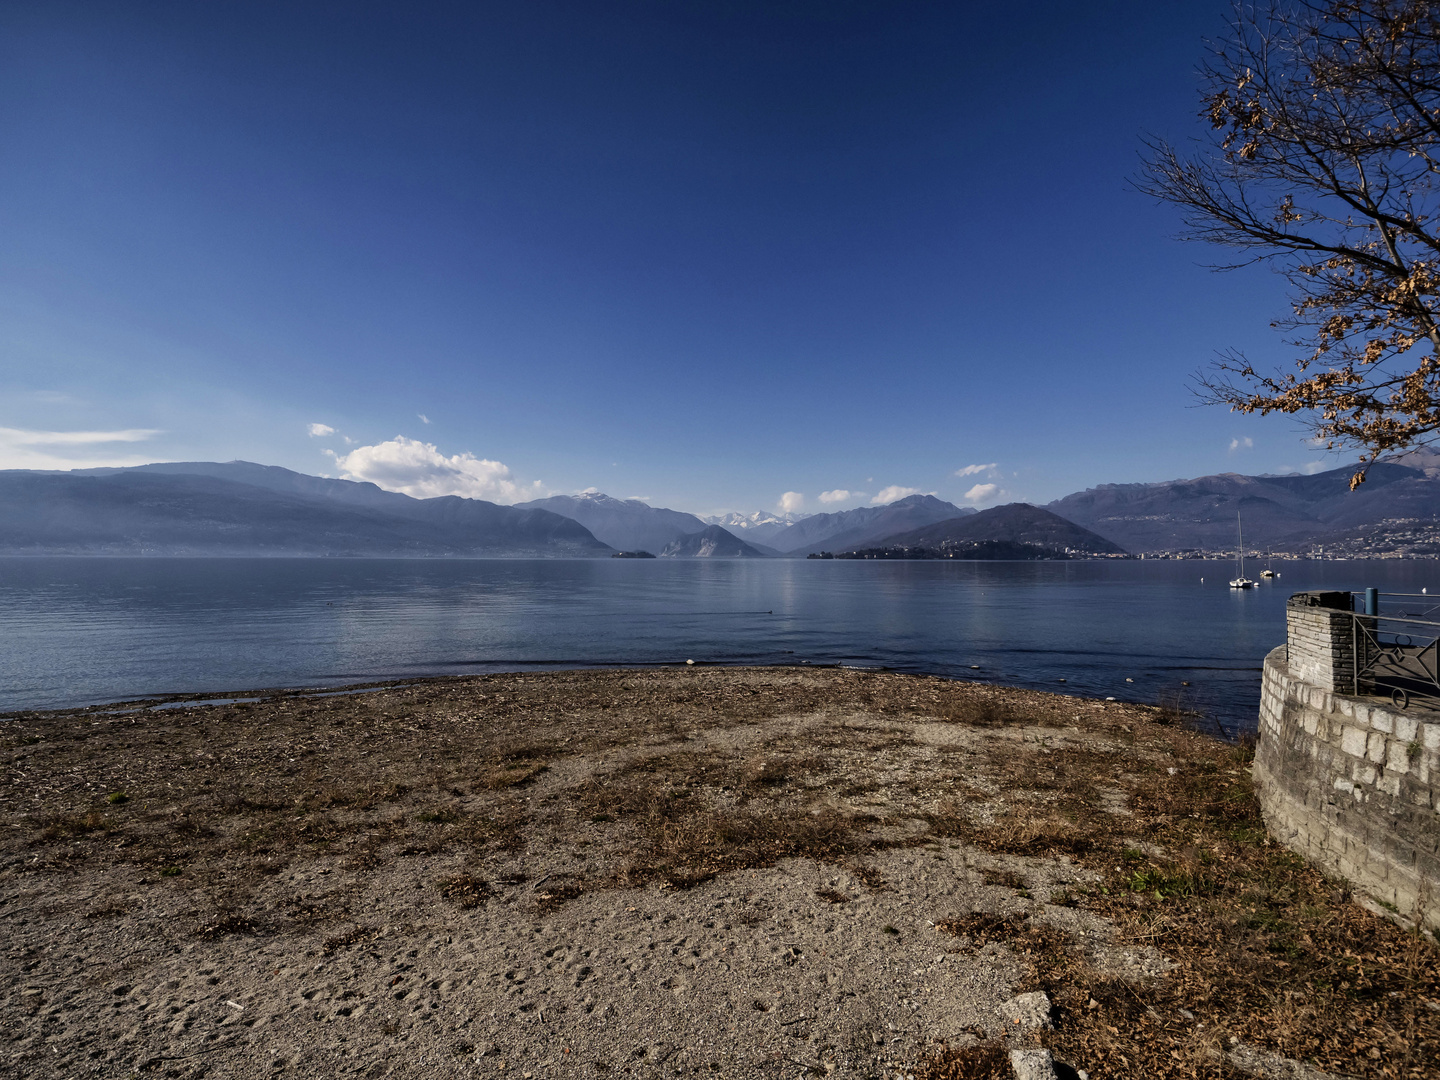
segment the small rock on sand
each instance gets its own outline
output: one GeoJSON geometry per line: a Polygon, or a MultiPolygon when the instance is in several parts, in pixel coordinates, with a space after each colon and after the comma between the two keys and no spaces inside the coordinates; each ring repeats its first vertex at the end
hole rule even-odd
{"type": "Polygon", "coordinates": [[[1031,1049],[1010,1051],[1010,1061],[1016,1080],[1058,1080],[1051,1053],[1047,1050],[1031,1049]]]}

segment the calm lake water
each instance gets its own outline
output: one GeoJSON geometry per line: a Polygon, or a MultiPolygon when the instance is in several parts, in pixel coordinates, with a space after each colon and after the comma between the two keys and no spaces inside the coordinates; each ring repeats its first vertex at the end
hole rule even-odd
{"type": "Polygon", "coordinates": [[[1248,593],[1229,590],[1230,564],[1214,562],[886,562],[773,560],[540,560],[4,559],[0,561],[0,710],[65,707],[174,693],[221,693],[275,687],[321,687],[410,676],[553,668],[684,663],[762,664],[801,663],[878,667],[1153,703],[1175,696],[1231,729],[1255,726],[1261,660],[1284,636],[1284,602],[1292,592],[1318,587],[1440,593],[1440,562],[1290,562],[1276,565],[1282,578],[1248,593]]]}

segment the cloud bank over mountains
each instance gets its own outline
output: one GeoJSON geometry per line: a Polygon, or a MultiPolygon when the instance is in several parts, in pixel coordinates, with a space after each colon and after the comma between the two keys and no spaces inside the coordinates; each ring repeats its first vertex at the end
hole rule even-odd
{"type": "Polygon", "coordinates": [[[539,480],[524,485],[514,478],[509,467],[498,461],[476,457],[468,452],[447,456],[435,445],[397,435],[394,439],[368,446],[360,446],[344,454],[328,451],[345,479],[371,482],[382,488],[420,498],[453,495],[505,504],[542,497],[547,493],[539,480]]]}
{"type": "Polygon", "coordinates": [[[994,498],[1001,493],[1000,485],[993,483],[975,484],[965,493],[964,498],[973,503],[979,503],[994,498]]]}
{"type": "Polygon", "coordinates": [[[897,485],[891,485],[884,488],[872,498],[871,504],[877,506],[886,505],[916,494],[935,494],[934,492],[924,493],[920,488],[897,485]]]}
{"type": "MultiPolygon", "coordinates": [[[[354,447],[356,441],[325,422],[307,423],[306,432],[313,438],[338,438],[354,448],[343,452],[325,449],[344,479],[371,482],[384,489],[420,498],[453,495],[513,505],[558,494],[540,481],[520,482],[505,463],[464,452],[447,456],[436,444],[399,435],[387,441],[354,447]]],[[[815,493],[813,497],[826,508],[867,502],[874,507],[883,507],[917,495],[934,496],[938,493],[913,486],[891,484],[874,493],[839,487],[815,493]]],[[[807,493],[787,489],[775,502],[776,512],[791,520],[806,516],[807,493]]],[[[972,504],[984,503],[1009,494],[996,483],[975,483],[963,497],[972,504]]],[[[954,472],[955,478],[995,474],[996,462],[965,465],[954,472]]],[[[744,517],[733,513],[715,512],[706,521],[744,517]]],[[[601,490],[593,485],[574,494],[596,494],[601,490]]],[[[632,496],[642,502],[649,502],[645,497],[632,496]]]]}
{"type": "Polygon", "coordinates": [[[124,467],[145,463],[149,458],[133,454],[116,454],[113,444],[130,444],[148,441],[163,432],[156,429],[130,429],[103,431],[50,431],[0,427],[0,469],[66,470],[75,468],[124,467]]]}

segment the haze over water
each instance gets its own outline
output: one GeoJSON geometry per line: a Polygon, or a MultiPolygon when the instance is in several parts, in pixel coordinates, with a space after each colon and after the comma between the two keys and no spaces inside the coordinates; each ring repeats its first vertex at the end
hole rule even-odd
{"type": "Polygon", "coordinates": [[[208,693],[505,670],[674,663],[839,664],[888,668],[1150,703],[1175,696],[1231,728],[1253,727],[1262,657],[1284,639],[1284,602],[1291,593],[1310,588],[1440,590],[1440,562],[1300,562],[1281,564],[1282,578],[1246,594],[1227,589],[1232,566],[1217,562],[872,562],[781,560],[460,560],[0,559],[0,709],[58,708],[170,693],[208,693]]]}

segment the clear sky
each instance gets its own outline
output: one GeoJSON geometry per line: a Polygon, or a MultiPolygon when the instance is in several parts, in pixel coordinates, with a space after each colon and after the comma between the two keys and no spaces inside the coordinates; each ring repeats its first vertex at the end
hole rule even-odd
{"type": "Polygon", "coordinates": [[[1295,420],[1246,418],[1194,403],[1188,379],[1229,346],[1269,364],[1291,356],[1269,323],[1287,310],[1280,281],[1265,269],[1213,274],[1224,253],[1177,241],[1178,216],[1128,188],[1146,132],[1181,141],[1201,135],[1195,68],[1224,25],[1228,2],[706,2],[307,3],[9,0],[0,18],[0,467],[56,468],[162,460],[251,460],[314,473],[363,477],[417,494],[460,493],[506,501],[589,488],[703,513],[729,509],[843,509],[914,489],[973,504],[1047,500],[1098,483],[1319,468],[1295,420]]]}

